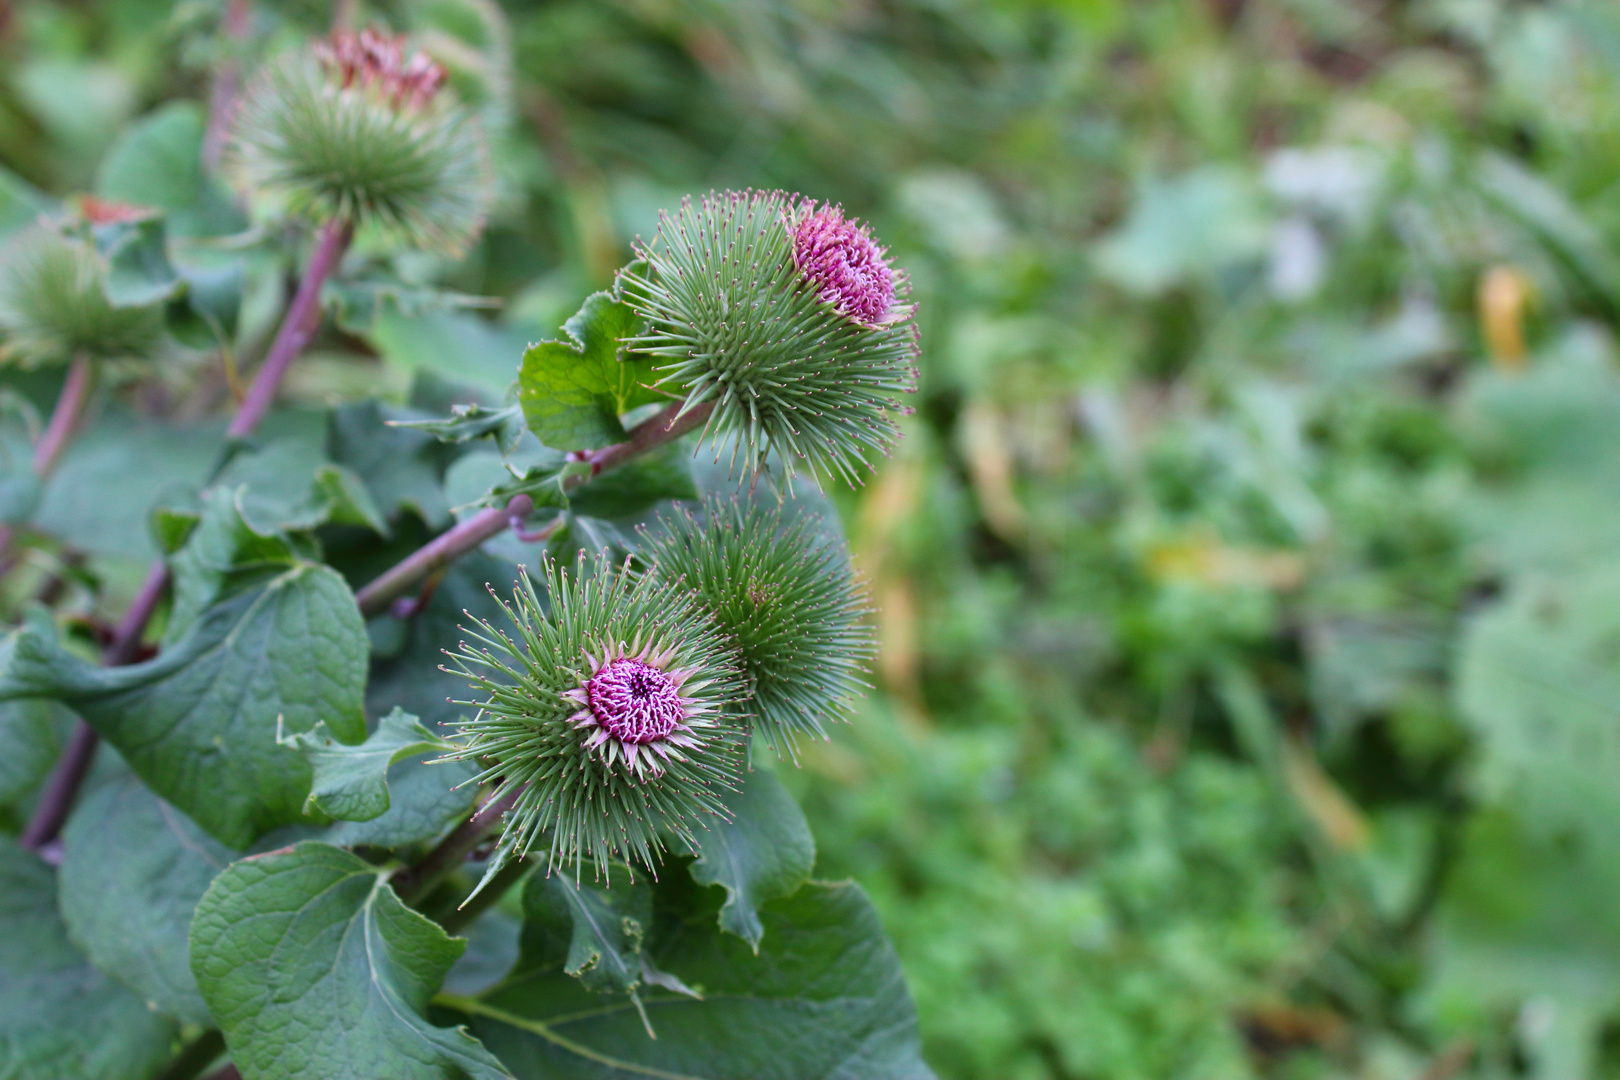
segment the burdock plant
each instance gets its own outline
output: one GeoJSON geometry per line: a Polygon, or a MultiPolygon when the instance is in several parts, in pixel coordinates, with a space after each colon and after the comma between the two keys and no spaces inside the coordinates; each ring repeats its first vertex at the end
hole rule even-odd
{"type": "Polygon", "coordinates": [[[578,869],[583,857],[604,871],[613,857],[627,857],[644,866],[654,865],[668,835],[695,851],[695,830],[724,809],[723,794],[736,785],[742,760],[743,719],[738,707],[746,696],[735,649],[711,617],[680,586],[635,575],[600,558],[567,571],[548,561],[544,567],[545,602],[526,574],[503,607],[508,622],[499,626],[479,621],[451,658],[456,671],[468,678],[477,696],[464,703],[478,711],[460,725],[467,742],[448,757],[484,762],[481,780],[497,781],[496,799],[514,794],[497,863],[527,853],[542,833],[550,837],[549,865],[578,869]]]}
{"type": "Polygon", "coordinates": [[[647,332],[629,345],[658,359],[659,386],[684,396],[688,408],[712,403],[709,431],[720,438],[735,437],[755,470],[776,450],[789,473],[799,462],[857,483],[874,455],[888,452],[898,436],[899,395],[915,390],[916,331],[905,279],[863,225],[844,216],[840,208],[776,192],[747,191],[712,194],[662,217],[656,238],[638,248],[638,261],[621,273],[620,286],[626,299],[648,322],[647,332]]]}

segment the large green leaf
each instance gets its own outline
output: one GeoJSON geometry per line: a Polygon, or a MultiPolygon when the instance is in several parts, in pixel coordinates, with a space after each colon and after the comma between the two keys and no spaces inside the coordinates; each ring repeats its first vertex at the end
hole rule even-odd
{"type": "Polygon", "coordinates": [[[1613,781],[1620,769],[1620,665],[1620,562],[1603,562],[1582,571],[1521,581],[1503,601],[1476,617],[1463,638],[1456,686],[1461,713],[1479,735],[1483,752],[1479,774],[1490,799],[1517,802],[1531,828],[1552,833],[1576,827],[1599,837],[1610,832],[1620,810],[1620,792],[1613,781]]]}
{"type": "Polygon", "coordinates": [[[519,401],[530,429],[548,446],[564,451],[600,448],[623,440],[626,434],[619,417],[637,406],[663,400],[664,396],[648,388],[658,379],[651,359],[622,360],[623,340],[638,333],[640,321],[630,306],[614,299],[608,291],[591,295],[563,327],[568,340],[532,344],[524,354],[519,379],[519,401]]]}
{"type": "Polygon", "coordinates": [[[148,528],[148,512],[167,490],[203,483],[223,442],[221,425],[181,427],[145,421],[110,407],[73,440],[46,489],[34,522],[43,531],[77,549],[91,554],[150,560],[157,552],[148,528]]]}
{"type": "Polygon", "coordinates": [[[397,416],[373,401],[334,409],[328,422],[327,451],[333,461],[354,471],[364,480],[382,514],[392,519],[401,509],[411,509],[428,525],[437,528],[449,523],[450,509],[443,491],[443,473],[454,453],[429,434],[388,423],[397,416]]]}
{"type": "Polygon", "coordinates": [[[485,390],[498,395],[511,384],[527,341],[517,332],[465,311],[447,310],[456,297],[443,304],[412,303],[396,294],[371,298],[369,305],[351,289],[345,301],[351,312],[344,322],[368,324],[361,331],[387,362],[410,371],[426,371],[455,384],[485,390]]]}
{"type": "Polygon", "coordinates": [[[718,916],[721,928],[746,940],[757,953],[764,928],[758,912],[763,903],[792,894],[808,881],[815,859],[814,838],[799,806],[772,773],[756,768],[747,775],[741,789],[724,798],[733,820],[716,820],[698,834],[701,854],[691,867],[692,878],[703,884],[723,886],[728,897],[718,916]]]}
{"type": "Polygon", "coordinates": [[[631,883],[621,866],[618,885],[586,884],[562,874],[533,874],[526,884],[523,900],[525,919],[521,960],[513,975],[521,979],[526,971],[554,968],[560,958],[563,972],[579,979],[588,990],[619,994],[632,994],[642,981],[641,950],[643,939],[652,924],[652,895],[648,882],[631,883]]]}
{"type": "Polygon", "coordinates": [[[243,849],[262,831],[300,820],[311,773],[300,755],[275,743],[278,721],[293,731],[307,730],[322,719],[337,736],[355,743],[366,737],[362,705],[368,645],[352,593],[339,575],[327,567],[299,562],[209,605],[180,639],[151,662],[107,669],[69,653],[46,626],[32,625],[17,638],[9,671],[0,685],[0,697],[53,697],[71,706],[117,749],[152,788],[227,845],[243,849]]]}
{"type": "Polygon", "coordinates": [[[323,830],[319,838],[339,846],[370,846],[395,849],[438,838],[466,816],[477,797],[479,788],[470,782],[480,770],[475,762],[437,762],[438,750],[404,758],[390,768],[386,778],[391,803],[383,814],[365,821],[339,821],[323,830]]]}
{"type": "Polygon", "coordinates": [[[528,956],[510,978],[479,998],[440,996],[439,1003],[468,1017],[473,1029],[520,1080],[624,1080],[649,1076],[718,1080],[921,1080],[933,1076],[919,1056],[915,1015],[895,955],[865,894],[854,884],[812,884],[761,909],[765,943],[757,956],[746,943],[719,930],[714,917],[719,894],[688,884],[683,888],[673,874],[660,881],[646,952],[657,965],[704,995],[700,1001],[673,991],[645,988],[639,1002],[658,1038],[648,1037],[634,1000],[613,1001],[593,993],[563,970],[564,957],[554,956],[551,968],[527,968],[528,956]]]}
{"type": "Polygon", "coordinates": [[[425,728],[417,718],[397,708],[382,719],[374,732],[360,745],[346,745],[334,739],[323,721],[308,732],[290,735],[279,741],[304,755],[314,774],[308,805],[333,818],[346,821],[367,821],[377,818],[391,808],[387,775],[391,765],[427,751],[451,749],[451,745],[425,728]]]}
{"type": "Polygon", "coordinates": [[[72,936],[96,966],[131,987],[161,1011],[199,1025],[213,1024],[196,986],[187,957],[189,929],[195,907],[214,877],[240,855],[217,842],[177,809],[163,802],[133,775],[126,774],[98,787],[76,808],[65,831],[60,875],[62,914],[72,936]]]}
{"type": "Polygon", "coordinates": [[[57,883],[52,868],[7,837],[0,836],[0,1078],[21,1080],[148,1080],[166,1060],[176,1027],[172,1020],[153,1011],[135,994],[90,965],[72,945],[57,909],[57,883]]]}
{"type": "Polygon", "coordinates": [[[102,198],[163,209],[176,236],[209,236],[234,231],[246,225],[242,216],[202,168],[201,151],[205,122],[203,110],[193,102],[175,101],[162,106],[129,127],[109,149],[98,171],[95,190],[102,198]]]}
{"type": "Polygon", "coordinates": [[[52,200],[7,169],[0,168],[0,239],[14,231],[35,222],[41,215],[53,212],[56,208],[52,200]]]}
{"type": "Polygon", "coordinates": [[[13,525],[28,523],[38,506],[43,484],[33,467],[33,441],[40,429],[40,421],[37,413],[27,399],[8,388],[0,392],[0,522],[13,525]]]}
{"type": "Polygon", "coordinates": [[[356,1077],[387,1077],[391,1080],[486,1080],[510,1074],[467,1032],[434,1027],[423,1015],[429,1000],[466,944],[399,901],[380,869],[330,845],[305,841],[288,850],[242,860],[217,877],[199,905],[191,931],[191,963],[203,996],[225,1035],[233,1061],[246,1080],[351,1080],[356,1077]]]}
{"type": "Polygon", "coordinates": [[[0,806],[12,804],[23,798],[39,784],[49,772],[65,745],[67,735],[76,718],[57,702],[44,699],[25,699],[0,703],[0,806]]]}

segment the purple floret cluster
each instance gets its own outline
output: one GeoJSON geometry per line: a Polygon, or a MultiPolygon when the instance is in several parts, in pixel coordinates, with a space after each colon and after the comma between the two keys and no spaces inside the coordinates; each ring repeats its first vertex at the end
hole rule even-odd
{"type": "Polygon", "coordinates": [[[869,326],[879,326],[895,319],[896,275],[887,262],[885,250],[872,239],[866,227],[855,220],[845,218],[839,205],[822,205],[818,210],[812,202],[792,226],[794,263],[800,272],[818,289],[821,297],[845,316],[869,326]]]}

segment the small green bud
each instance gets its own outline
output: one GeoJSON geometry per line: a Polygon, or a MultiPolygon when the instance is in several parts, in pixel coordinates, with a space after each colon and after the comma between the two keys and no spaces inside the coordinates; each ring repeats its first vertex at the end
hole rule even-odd
{"type": "Polygon", "coordinates": [[[506,823],[498,861],[528,852],[543,833],[550,833],[550,866],[576,867],[587,857],[601,868],[620,855],[651,866],[670,835],[696,851],[695,829],[712,815],[725,814],[722,795],[735,788],[741,769],[743,721],[736,708],[745,694],[731,643],[682,588],[634,575],[600,558],[566,573],[548,560],[543,569],[550,612],[525,573],[510,603],[500,601],[511,625],[499,628],[479,621],[452,656],[453,670],[471,680],[478,713],[461,724],[465,747],[447,757],[487,762],[481,780],[499,780],[498,793],[522,791],[506,823]]]}
{"type": "Polygon", "coordinates": [[[114,305],[107,292],[108,264],[94,237],[97,227],[116,227],[150,215],[141,209],[84,198],[77,215],[53,221],[42,221],[11,236],[0,250],[0,359],[26,366],[64,362],[79,355],[94,360],[146,360],[155,355],[164,341],[163,304],[157,303],[129,306],[114,305]]]}
{"type": "Polygon", "coordinates": [[[657,527],[642,533],[653,577],[690,588],[698,602],[736,642],[751,693],[745,709],[753,714],[754,731],[778,753],[795,754],[799,735],[827,738],[823,722],[841,718],[864,689],[863,673],[875,655],[874,636],[864,620],[868,599],[842,544],[822,537],[801,518],[785,524],[780,511],[744,507],[738,500],[711,498],[702,505],[700,518],[683,510],[664,516],[657,527]]]}
{"type": "Polygon", "coordinates": [[[249,87],[239,105],[225,159],[226,174],[248,195],[260,216],[295,215],[323,221],[339,218],[390,242],[453,256],[462,253],[480,231],[492,197],[492,173],[487,143],[479,121],[444,89],[445,70],[421,53],[407,52],[403,41],[367,30],[357,35],[341,32],[270,65],[249,87]]]}
{"type": "Polygon", "coordinates": [[[633,349],[662,358],[660,385],[684,393],[689,406],[713,401],[709,430],[719,439],[737,435],[753,469],[762,468],[771,449],[777,449],[789,473],[798,461],[858,483],[873,453],[887,453],[897,439],[898,395],[916,390],[914,307],[904,301],[907,283],[865,229],[838,210],[777,192],[744,191],[711,195],[662,217],[655,241],[638,247],[638,261],[620,274],[623,296],[650,324],[646,334],[629,342],[633,349]]]}

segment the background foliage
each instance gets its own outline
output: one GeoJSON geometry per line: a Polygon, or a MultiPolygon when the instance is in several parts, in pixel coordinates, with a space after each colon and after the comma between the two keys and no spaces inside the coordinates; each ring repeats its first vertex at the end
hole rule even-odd
{"type": "MultiPolygon", "coordinates": [[[[325,423],[317,408],[375,398],[442,411],[452,383],[497,401],[526,342],[550,337],[679,195],[713,186],[777,187],[834,199],[870,221],[911,274],[923,321],[922,389],[902,447],[863,490],[836,495],[880,607],[879,695],[781,778],[806,805],[817,839],[817,878],[855,877],[872,893],[916,994],[929,1064],[948,1078],[1595,1077],[1620,1073],[1619,787],[1620,465],[1620,8],[1591,2],[1236,0],[737,0],[510,0],[502,7],[516,62],[478,78],[513,87],[514,108],[492,116],[500,199],[493,227],[465,261],[401,256],[392,269],[408,283],[502,300],[495,311],[419,303],[407,286],[334,292],[340,323],[293,372],[286,430],[325,423]]],[[[196,158],[217,11],[207,3],[0,1],[0,224],[27,221],[42,198],[83,191],[172,208],[170,231],[202,238],[238,227],[229,201],[210,201],[196,158]]],[[[124,608],[153,549],[144,515],[166,486],[200,479],[228,388],[207,352],[109,403],[46,490],[37,523],[84,557],[55,569],[89,630],[124,608]]],[[[384,494],[402,552],[447,521],[458,477],[434,443],[346,449],[340,424],[325,441],[332,460],[365,474],[365,453],[419,462],[384,494]]],[[[9,711],[0,744],[0,803],[15,830],[45,769],[38,732],[67,730],[49,707],[9,711]]],[[[277,459],[274,446],[247,462],[254,498],[297,507],[316,461],[277,459]]],[[[235,345],[257,350],[282,302],[283,266],[252,274],[235,345]]],[[[261,4],[255,34],[296,38],[325,27],[322,4],[261,4]]],[[[7,383],[48,410],[58,375],[7,373],[7,383]]],[[[382,664],[369,692],[385,708],[409,673],[382,664]]],[[[166,1035],[106,1052],[147,1055],[166,1035]]]]}

